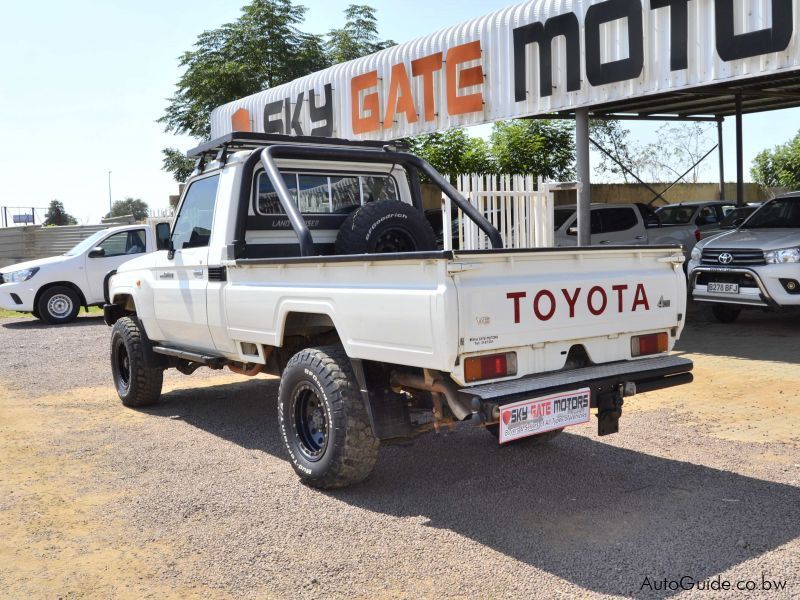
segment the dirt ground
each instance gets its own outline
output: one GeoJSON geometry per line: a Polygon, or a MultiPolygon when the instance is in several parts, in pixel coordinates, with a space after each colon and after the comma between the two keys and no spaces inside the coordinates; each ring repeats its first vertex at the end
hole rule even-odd
{"type": "MultiPolygon", "coordinates": [[[[169,372],[162,404],[144,410],[123,409],[111,385],[107,358],[108,328],[93,315],[56,330],[29,319],[0,319],[0,591],[7,598],[136,598],[529,597],[533,598],[694,596],[699,593],[654,589],[653,581],[681,579],[757,582],[783,579],[788,587],[767,597],[800,597],[800,316],[747,313],[733,326],[711,322],[703,311],[694,311],[678,349],[696,362],[694,384],[628,399],[619,435],[597,438],[594,423],[574,428],[545,447],[500,447],[483,431],[467,424],[451,434],[426,436],[411,446],[384,447],[375,475],[360,486],[327,494],[301,485],[286,460],[276,425],[277,381],[200,371],[190,378],[169,372]]],[[[714,597],[743,597],[742,591],[714,592],[714,597]]]]}

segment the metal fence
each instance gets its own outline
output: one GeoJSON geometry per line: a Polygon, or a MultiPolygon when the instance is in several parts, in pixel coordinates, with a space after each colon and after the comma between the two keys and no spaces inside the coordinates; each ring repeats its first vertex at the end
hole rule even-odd
{"type": "Polygon", "coordinates": [[[16,263],[34,259],[63,254],[79,242],[98,231],[108,228],[110,225],[87,225],[79,226],[44,227],[36,226],[12,227],[0,229],[0,268],[16,263]]]}

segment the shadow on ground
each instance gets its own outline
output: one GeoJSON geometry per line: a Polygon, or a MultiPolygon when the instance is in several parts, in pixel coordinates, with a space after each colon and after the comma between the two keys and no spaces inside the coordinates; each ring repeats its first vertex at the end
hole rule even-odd
{"type": "MultiPolygon", "coordinates": [[[[711,578],[735,565],[781,546],[800,535],[800,488],[619,448],[578,435],[564,434],[545,447],[500,447],[481,429],[466,427],[452,435],[421,437],[412,447],[384,447],[375,473],[366,483],[329,494],[356,507],[397,517],[426,517],[430,527],[447,529],[497,551],[551,573],[581,587],[601,593],[638,595],[645,576],[658,580],[689,575],[697,580],[711,578]],[[601,576],[586,567],[586,556],[600,557],[607,571],[601,576]]],[[[277,381],[255,380],[239,384],[173,392],[165,396],[164,403],[145,411],[151,415],[175,418],[244,447],[285,458],[276,420],[277,381]]]]}
{"type": "Polygon", "coordinates": [[[74,321],[70,323],[58,325],[52,325],[36,318],[30,317],[8,322],[0,322],[0,327],[16,330],[34,330],[53,329],[64,330],[74,328],[79,328],[94,325],[103,324],[103,315],[93,315],[80,316],[74,321]]]}

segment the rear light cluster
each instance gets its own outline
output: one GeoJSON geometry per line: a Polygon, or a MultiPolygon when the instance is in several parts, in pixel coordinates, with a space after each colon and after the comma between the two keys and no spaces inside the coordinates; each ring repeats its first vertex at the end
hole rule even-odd
{"type": "Polygon", "coordinates": [[[697,242],[701,241],[703,238],[703,233],[698,229],[696,229],[694,233],[694,236],[697,242]]]}
{"type": "Polygon", "coordinates": [[[631,356],[633,357],[649,355],[667,352],[668,348],[668,334],[665,332],[657,333],[639,336],[633,336],[631,339],[631,356]]]}
{"type": "Polygon", "coordinates": [[[470,357],[466,359],[464,363],[465,373],[465,382],[471,382],[482,380],[493,379],[516,375],[517,371],[517,360],[516,353],[512,352],[507,353],[470,357]]]}

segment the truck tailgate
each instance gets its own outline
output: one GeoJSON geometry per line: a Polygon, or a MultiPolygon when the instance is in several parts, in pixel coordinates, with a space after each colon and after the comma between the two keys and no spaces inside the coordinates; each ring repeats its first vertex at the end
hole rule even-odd
{"type": "MultiPolygon", "coordinates": [[[[527,347],[540,348],[549,344],[575,342],[595,338],[618,338],[634,332],[670,330],[670,349],[682,326],[686,300],[686,281],[680,262],[683,256],[680,248],[620,247],[611,249],[547,249],[539,251],[493,251],[457,253],[449,267],[458,293],[460,354],[506,348],[527,347]]],[[[592,357],[595,362],[630,358],[630,353],[623,357],[618,349],[609,355],[592,357]]],[[[552,360],[538,367],[553,367],[552,360]]],[[[627,338],[620,346],[631,347],[627,338]]],[[[559,344],[559,354],[566,354],[559,344]]]]}

